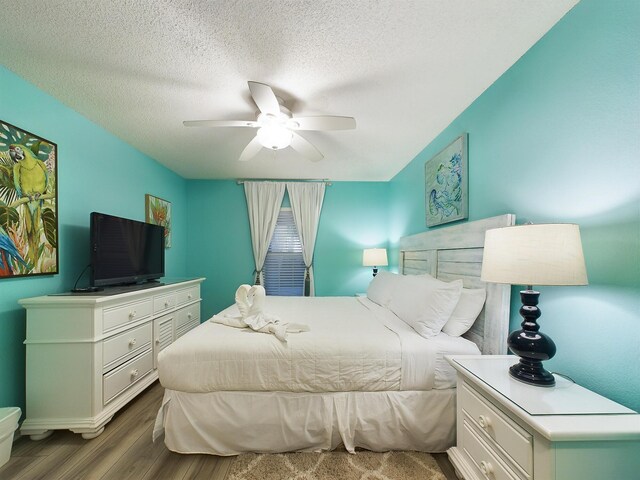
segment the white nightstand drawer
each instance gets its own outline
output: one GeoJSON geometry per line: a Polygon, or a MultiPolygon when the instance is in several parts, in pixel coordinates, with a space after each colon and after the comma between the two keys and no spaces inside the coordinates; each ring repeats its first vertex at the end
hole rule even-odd
{"type": "Polygon", "coordinates": [[[180,305],[188,303],[199,299],[199,286],[193,287],[176,292],[176,305],[180,305]]]}
{"type": "Polygon", "coordinates": [[[470,424],[464,421],[463,430],[463,437],[461,443],[461,447],[470,457],[477,468],[484,474],[484,478],[491,480],[518,480],[529,479],[530,477],[522,477],[513,472],[485,442],[481,438],[474,430],[470,424]]]}
{"type": "Polygon", "coordinates": [[[153,354],[151,348],[147,352],[143,353],[111,372],[103,376],[103,399],[105,405],[115,397],[130,386],[137,382],[153,369],[153,354]]]}
{"type": "Polygon", "coordinates": [[[506,478],[514,477],[528,480],[572,480],[637,479],[640,468],[640,416],[629,409],[557,376],[555,387],[544,388],[517,381],[510,376],[509,369],[515,357],[511,355],[461,355],[445,357],[458,374],[457,393],[457,445],[448,450],[449,457],[458,474],[468,480],[484,478],[479,469],[485,455],[496,457],[498,468],[505,471],[506,478]],[[482,423],[486,425],[487,414],[493,429],[480,428],[480,415],[484,415],[482,423]],[[553,414],[532,414],[532,412],[547,411],[553,414]],[[583,401],[591,407],[585,408],[583,401]]]}
{"type": "Polygon", "coordinates": [[[162,312],[164,311],[168,311],[172,309],[176,306],[176,293],[170,293],[172,294],[160,295],[154,297],[153,309],[154,313],[162,312]]]}
{"type": "Polygon", "coordinates": [[[152,332],[152,327],[151,322],[148,323],[114,336],[104,341],[103,348],[103,367],[105,371],[120,364],[151,346],[152,332]]]}
{"type": "Polygon", "coordinates": [[[108,308],[103,311],[103,332],[107,332],[127,323],[129,323],[143,319],[151,315],[152,311],[152,303],[151,298],[130,303],[123,306],[119,306],[115,308],[108,308]]]}
{"type": "Polygon", "coordinates": [[[506,456],[516,463],[529,475],[533,475],[533,447],[531,435],[501,412],[491,405],[468,385],[464,383],[458,393],[458,400],[466,417],[475,424],[479,431],[496,443],[506,456]]]}

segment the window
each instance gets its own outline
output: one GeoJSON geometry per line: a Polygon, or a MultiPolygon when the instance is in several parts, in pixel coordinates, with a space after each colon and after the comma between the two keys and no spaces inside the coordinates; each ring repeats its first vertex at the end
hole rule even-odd
{"type": "Polygon", "coordinates": [[[302,254],[302,247],[291,209],[287,208],[282,208],[278,216],[276,227],[268,250],[263,268],[264,282],[267,295],[292,296],[302,296],[304,292],[304,284],[305,266],[302,254]]]}

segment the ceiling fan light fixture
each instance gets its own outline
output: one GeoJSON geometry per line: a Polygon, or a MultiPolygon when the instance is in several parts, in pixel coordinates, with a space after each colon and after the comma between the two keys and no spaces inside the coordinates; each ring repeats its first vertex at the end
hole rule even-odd
{"type": "Polygon", "coordinates": [[[291,143],[293,135],[289,129],[279,125],[268,125],[258,129],[257,136],[260,143],[263,147],[275,150],[282,149],[288,147],[291,143]]]}
{"type": "Polygon", "coordinates": [[[284,126],[287,121],[291,118],[284,113],[280,112],[276,114],[268,113],[260,113],[257,118],[257,121],[260,126],[280,125],[284,126]]]}
{"type": "Polygon", "coordinates": [[[345,130],[356,129],[356,123],[354,117],[320,115],[316,116],[292,118],[292,113],[284,104],[283,100],[277,97],[270,86],[259,82],[248,81],[251,96],[258,109],[256,121],[238,120],[206,120],[184,121],[184,126],[225,127],[234,127],[257,128],[257,133],[242,152],[238,160],[244,162],[254,157],[264,148],[275,150],[283,149],[290,146],[294,151],[312,161],[319,161],[324,157],[309,141],[297,133],[298,130],[306,131],[345,130]]]}

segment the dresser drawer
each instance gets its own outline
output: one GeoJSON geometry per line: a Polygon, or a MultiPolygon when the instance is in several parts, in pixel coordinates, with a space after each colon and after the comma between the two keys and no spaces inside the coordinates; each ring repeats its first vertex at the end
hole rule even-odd
{"type": "Polygon", "coordinates": [[[164,311],[168,311],[176,307],[176,294],[174,291],[173,293],[162,295],[154,296],[153,305],[153,313],[160,313],[164,311]]]}
{"type": "Polygon", "coordinates": [[[152,332],[152,323],[148,323],[114,336],[104,341],[103,346],[103,370],[107,371],[112,368],[135,356],[139,353],[147,349],[151,346],[152,332]]]}
{"type": "Polygon", "coordinates": [[[188,323],[192,323],[195,321],[199,321],[200,304],[196,302],[196,304],[186,307],[176,312],[176,316],[175,325],[176,329],[188,323]]]}
{"type": "Polygon", "coordinates": [[[463,428],[463,437],[461,440],[461,447],[467,454],[486,479],[493,480],[523,480],[531,478],[529,476],[523,477],[516,474],[500,459],[498,454],[492,450],[490,446],[475,432],[473,427],[466,421],[464,421],[463,428]]]}
{"type": "Polygon", "coordinates": [[[199,286],[196,286],[176,292],[176,305],[179,306],[199,299],[199,286]]]}
{"type": "Polygon", "coordinates": [[[149,350],[135,357],[111,372],[103,376],[103,400],[105,405],[119,394],[138,381],[153,369],[153,354],[151,348],[149,350]]]}
{"type": "Polygon", "coordinates": [[[142,319],[151,315],[153,310],[153,306],[152,299],[146,299],[111,308],[106,308],[103,312],[103,332],[107,332],[125,324],[142,319]]]}
{"type": "Polygon", "coordinates": [[[505,415],[490,404],[470,387],[464,382],[457,395],[464,415],[470,422],[475,424],[479,431],[489,439],[496,443],[506,456],[518,465],[529,475],[533,475],[533,447],[531,435],[505,415]]]}

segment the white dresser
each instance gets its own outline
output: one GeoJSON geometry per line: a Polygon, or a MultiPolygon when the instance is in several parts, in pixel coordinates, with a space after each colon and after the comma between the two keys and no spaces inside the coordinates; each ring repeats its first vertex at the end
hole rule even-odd
{"type": "Polygon", "coordinates": [[[454,356],[446,358],[458,373],[457,394],[457,445],[447,451],[459,477],[469,480],[627,480],[640,479],[640,415],[627,408],[556,375],[556,386],[548,388],[529,385],[510,378],[507,368],[519,359],[513,356],[454,356]]]}
{"type": "Polygon", "coordinates": [[[26,417],[20,432],[36,440],[44,438],[57,429],[68,429],[88,439],[98,436],[115,413],[157,379],[157,356],[160,351],[200,322],[200,284],[204,278],[190,280],[168,281],[158,286],[132,291],[125,288],[108,289],[101,295],[53,295],[23,299],[18,302],[27,310],[26,337],[26,417]]]}

